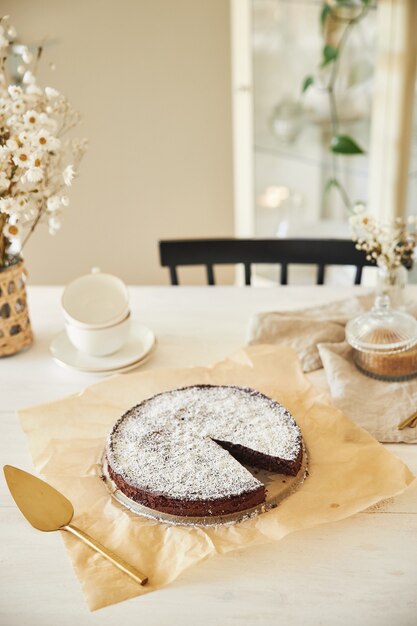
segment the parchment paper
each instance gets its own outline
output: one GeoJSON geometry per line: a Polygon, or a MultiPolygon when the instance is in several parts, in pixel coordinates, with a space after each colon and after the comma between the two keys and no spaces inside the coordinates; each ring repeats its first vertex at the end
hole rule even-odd
{"type": "Polygon", "coordinates": [[[149,585],[141,587],[74,537],[63,533],[65,544],[90,609],[94,610],[132,597],[154,591],[177,578],[184,570],[208,557],[251,545],[278,540],[293,531],[345,518],[381,500],[402,492],[414,479],[407,467],[362,429],[351,422],[338,410],[324,402],[324,397],[306,380],[294,351],[286,347],[257,345],[248,347],[210,368],[199,367],[186,369],[156,370],[113,377],[90,387],[80,394],[57,402],[20,411],[19,416],[28,439],[35,466],[42,477],[65,494],[73,503],[75,510],[74,523],[148,575],[149,585]],[[255,518],[231,526],[199,528],[171,526],[137,516],[122,507],[111,498],[100,478],[100,463],[105,437],[120,414],[138,402],[158,392],[196,383],[233,384],[251,386],[282,402],[293,414],[301,428],[309,456],[309,475],[303,485],[276,508],[255,518]]]}

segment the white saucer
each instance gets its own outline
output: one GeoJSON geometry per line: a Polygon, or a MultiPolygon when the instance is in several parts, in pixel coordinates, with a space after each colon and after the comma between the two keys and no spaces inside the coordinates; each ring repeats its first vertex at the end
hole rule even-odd
{"type": "Polygon", "coordinates": [[[113,354],[106,356],[99,357],[86,354],[79,351],[72,345],[64,331],[54,338],[50,346],[50,350],[55,360],[59,365],[84,372],[93,373],[111,373],[127,371],[136,367],[148,357],[153,349],[156,341],[154,333],[148,328],[136,321],[132,321],[129,337],[126,343],[120,350],[113,354]]]}

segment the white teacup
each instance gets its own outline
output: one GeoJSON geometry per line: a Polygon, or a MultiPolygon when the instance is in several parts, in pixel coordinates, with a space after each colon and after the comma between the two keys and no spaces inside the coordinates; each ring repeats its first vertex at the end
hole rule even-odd
{"type": "Polygon", "coordinates": [[[65,320],[74,325],[85,328],[99,328],[114,325],[125,319],[129,311],[129,298],[127,288],[123,281],[114,275],[102,273],[95,267],[91,273],[80,277],[74,280],[67,285],[62,296],[62,307],[65,320]]]}
{"type": "Polygon", "coordinates": [[[98,328],[84,328],[65,321],[65,326],[68,337],[73,345],[81,352],[94,356],[104,356],[112,354],[119,350],[126,342],[128,337],[130,326],[130,310],[125,318],[115,325],[98,328]]]}
{"type": "Polygon", "coordinates": [[[98,269],[93,269],[90,274],[77,278],[66,287],[62,296],[62,307],[67,335],[73,345],[82,352],[95,356],[104,356],[114,353],[124,345],[128,337],[130,325],[130,315],[128,291],[123,281],[113,275],[101,273],[98,269]]]}

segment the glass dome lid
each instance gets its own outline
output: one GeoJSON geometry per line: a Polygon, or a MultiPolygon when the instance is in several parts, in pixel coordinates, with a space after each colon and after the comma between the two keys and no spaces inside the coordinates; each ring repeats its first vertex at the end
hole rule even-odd
{"type": "Polygon", "coordinates": [[[394,353],[406,351],[417,345],[417,320],[407,313],[391,308],[388,296],[378,296],[372,309],[349,321],[346,327],[346,339],[349,344],[356,349],[363,352],[394,353]]]}

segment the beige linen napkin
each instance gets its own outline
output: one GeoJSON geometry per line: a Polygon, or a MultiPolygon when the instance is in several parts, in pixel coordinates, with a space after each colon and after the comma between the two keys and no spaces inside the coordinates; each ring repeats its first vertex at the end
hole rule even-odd
{"type": "Polygon", "coordinates": [[[335,344],[322,344],[317,347],[325,370],[333,402],[342,411],[355,422],[370,432],[381,442],[402,442],[413,443],[417,442],[417,428],[407,428],[398,431],[398,424],[417,410],[417,379],[403,382],[387,382],[373,379],[361,373],[356,367],[353,361],[353,351],[347,342],[335,344]]]}
{"type": "Polygon", "coordinates": [[[374,300],[374,295],[362,295],[316,307],[312,307],[296,311],[272,312],[265,312],[254,315],[250,320],[248,334],[249,344],[280,344],[288,346],[294,349],[300,358],[304,372],[308,372],[323,368],[317,346],[320,343],[344,342],[345,334],[345,326],[348,320],[371,308],[374,300]]]}
{"type": "MultiPolygon", "coordinates": [[[[323,367],[317,347],[318,343],[335,343],[345,341],[345,326],[348,320],[372,308],[376,295],[372,293],[338,301],[316,307],[290,311],[265,312],[256,314],[250,319],[248,333],[248,343],[252,345],[261,344],[285,345],[294,349],[300,358],[304,372],[310,372],[323,367]]],[[[405,310],[417,318],[417,303],[410,302],[405,310]]]]}

